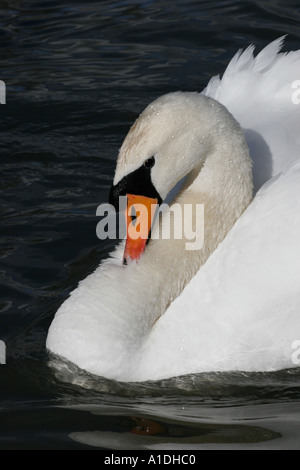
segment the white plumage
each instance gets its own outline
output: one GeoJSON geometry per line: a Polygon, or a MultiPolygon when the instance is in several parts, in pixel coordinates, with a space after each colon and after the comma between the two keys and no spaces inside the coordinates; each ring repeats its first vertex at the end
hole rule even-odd
{"type": "Polygon", "coordinates": [[[253,173],[255,190],[259,189],[263,183],[281,171],[299,158],[300,137],[299,126],[299,106],[295,105],[292,98],[295,90],[292,86],[294,82],[300,79],[300,51],[292,51],[288,53],[280,53],[284,38],[280,38],[267,46],[254,58],[254,46],[249,46],[244,52],[239,51],[230,62],[222,78],[213,77],[203,92],[207,96],[214,98],[227,107],[243,128],[254,164],[253,173]]]}
{"type": "Polygon", "coordinates": [[[181,177],[189,173],[184,189],[174,201],[182,204],[189,202],[205,204],[205,244],[200,253],[184,251],[184,240],[151,240],[140,260],[122,267],[122,246],[91,275],[84,280],[59,309],[49,331],[46,348],[93,373],[121,380],[138,380],[157,379],[182,374],[216,370],[264,371],[292,367],[293,342],[300,339],[300,210],[300,105],[294,104],[292,83],[300,78],[300,51],[280,54],[282,38],[267,46],[255,59],[252,46],[233,58],[222,78],[214,77],[202,93],[172,93],[158,99],[144,111],[129,133],[120,150],[114,183],[140,166],[144,160],[155,154],[156,162],[151,174],[154,185],[163,198],[181,177]],[[250,205],[252,189],[250,162],[244,136],[249,146],[252,159],[255,191],[265,183],[250,205]],[[231,115],[242,125],[243,133],[231,115]]]}

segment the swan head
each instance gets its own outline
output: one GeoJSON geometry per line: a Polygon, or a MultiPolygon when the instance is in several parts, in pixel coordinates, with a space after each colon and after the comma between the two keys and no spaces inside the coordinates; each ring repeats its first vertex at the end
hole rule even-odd
{"type": "MultiPolygon", "coordinates": [[[[195,169],[199,172],[216,141],[215,135],[220,133],[230,114],[221,104],[214,100],[195,92],[176,92],[161,96],[148,106],[137,119],[129,131],[121,147],[119,152],[113,184],[110,193],[109,202],[119,209],[119,197],[132,195],[141,199],[135,200],[143,205],[161,203],[180,180],[195,169]]],[[[139,257],[146,244],[137,248],[137,254],[129,257],[139,257]]]]}
{"type": "Polygon", "coordinates": [[[211,141],[209,132],[211,128],[209,117],[212,107],[216,102],[212,99],[195,92],[175,92],[163,96],[157,99],[146,108],[132,126],[120,149],[111,194],[111,200],[130,191],[134,191],[133,194],[143,191],[151,197],[159,197],[160,201],[164,200],[168,193],[176,184],[180,180],[204,159],[211,141]]]}

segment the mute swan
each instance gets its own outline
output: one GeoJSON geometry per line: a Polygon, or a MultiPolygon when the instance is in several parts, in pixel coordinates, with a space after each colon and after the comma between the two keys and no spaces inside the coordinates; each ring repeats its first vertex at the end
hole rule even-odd
{"type": "Polygon", "coordinates": [[[171,93],[159,98],[145,109],[130,130],[120,150],[111,195],[113,203],[120,194],[136,194],[150,197],[161,202],[185,175],[184,185],[172,203],[203,203],[205,212],[204,245],[200,250],[185,250],[185,240],[155,238],[159,231],[157,219],[152,229],[152,236],[139,260],[123,264],[124,243],[120,244],[110,258],[106,260],[74,290],[57,312],[49,330],[46,345],[49,351],[69,360],[89,372],[117,380],[130,381],[165,378],[181,374],[220,370],[266,371],[294,366],[297,362],[294,348],[300,338],[300,243],[300,160],[300,106],[294,98],[297,90],[292,88],[294,82],[300,78],[300,51],[280,54],[283,38],[267,46],[257,57],[253,57],[253,46],[237,54],[231,61],[222,78],[214,77],[202,93],[171,93]],[[255,192],[265,183],[252,202],[252,161],[255,192]]]}

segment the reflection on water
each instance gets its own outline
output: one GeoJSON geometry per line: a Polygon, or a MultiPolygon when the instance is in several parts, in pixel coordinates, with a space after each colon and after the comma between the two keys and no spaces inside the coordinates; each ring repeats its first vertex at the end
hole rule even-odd
{"type": "Polygon", "coordinates": [[[271,373],[210,373],[189,375],[160,381],[137,383],[123,383],[91,375],[79,369],[73,364],[52,358],[50,365],[56,378],[60,383],[65,382],[86,391],[78,400],[74,399],[60,402],[62,409],[80,414],[84,412],[99,419],[98,429],[96,420],[93,424],[94,430],[80,431],[75,429],[68,435],[71,439],[82,444],[100,448],[116,449],[192,449],[232,447],[247,448],[252,445],[256,448],[276,448],[296,444],[300,430],[300,425],[295,417],[299,415],[300,407],[298,400],[300,389],[300,371],[295,369],[271,373]],[[292,420],[294,429],[287,439],[285,434],[292,420]],[[107,419],[111,423],[107,427],[107,419]]]}
{"type": "Polygon", "coordinates": [[[109,241],[99,242],[96,236],[96,209],[101,202],[106,202],[119,147],[131,124],[146,105],[161,94],[177,90],[202,90],[211,76],[220,73],[236,51],[252,42],[259,47],[288,32],[287,49],[300,48],[300,9],[297,0],[255,1],[241,2],[233,0],[206,1],[190,0],[184,2],[108,0],[99,1],[4,1],[0,4],[0,79],[6,82],[7,104],[0,106],[1,137],[0,142],[1,167],[0,208],[1,227],[0,250],[0,337],[7,345],[7,364],[0,369],[0,449],[181,448],[231,447],[294,448],[298,446],[300,415],[300,376],[297,370],[266,374],[201,374],[169,379],[164,381],[126,384],[91,376],[66,363],[59,365],[45,353],[46,333],[55,312],[71,290],[105,258],[114,245],[109,241]]]}
{"type": "MultiPolygon", "coordinates": [[[[91,432],[75,432],[70,434],[70,438],[77,442],[91,446],[122,450],[127,449],[176,449],[187,450],[204,448],[203,444],[227,444],[242,444],[261,443],[278,438],[280,434],[257,426],[226,424],[213,425],[209,423],[198,424],[193,431],[191,425],[189,431],[180,423],[177,428],[176,423],[172,423],[172,425],[166,426],[164,434],[152,436],[141,434],[129,432],[119,433],[95,431],[91,432]]],[[[162,426],[158,423],[157,426],[162,426]]]]}

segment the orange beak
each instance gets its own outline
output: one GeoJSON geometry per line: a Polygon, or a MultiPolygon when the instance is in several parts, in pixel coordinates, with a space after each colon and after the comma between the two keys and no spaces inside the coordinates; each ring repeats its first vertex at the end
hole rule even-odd
{"type": "Polygon", "coordinates": [[[139,258],[145,249],[149,236],[158,201],[156,198],[152,198],[131,194],[127,194],[127,207],[125,215],[127,231],[127,235],[123,260],[123,264],[127,264],[129,259],[134,260],[139,258]]]}

